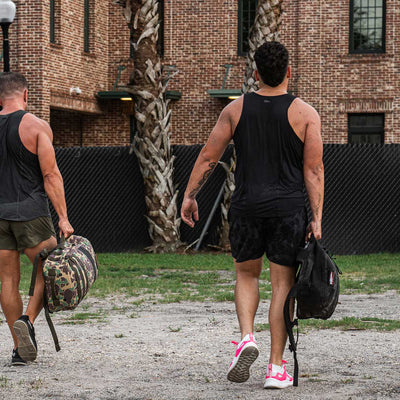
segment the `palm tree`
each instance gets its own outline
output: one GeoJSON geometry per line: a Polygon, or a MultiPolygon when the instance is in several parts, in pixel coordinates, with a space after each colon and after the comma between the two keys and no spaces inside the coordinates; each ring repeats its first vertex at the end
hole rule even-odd
{"type": "Polygon", "coordinates": [[[245,93],[254,91],[258,89],[254,75],[256,67],[254,59],[254,55],[258,47],[267,41],[279,41],[280,27],[281,27],[283,11],[282,7],[283,3],[283,0],[258,0],[255,20],[249,34],[249,50],[247,56],[247,64],[242,92],[245,93]]]}
{"type": "MultiPolygon", "coordinates": [[[[249,51],[247,55],[246,71],[244,81],[242,88],[243,93],[251,92],[258,89],[254,75],[256,67],[254,59],[254,55],[258,47],[267,41],[279,41],[279,36],[283,12],[282,5],[284,0],[258,0],[255,19],[252,28],[250,29],[248,41],[249,45],[249,51]]],[[[227,176],[221,209],[221,213],[222,223],[220,231],[220,239],[219,243],[220,247],[227,249],[229,246],[228,234],[229,230],[228,215],[230,204],[231,195],[234,189],[234,169],[227,172],[227,176]]],[[[234,166],[235,155],[232,156],[230,163],[234,166]]]]}
{"type": "Polygon", "coordinates": [[[145,198],[147,209],[147,219],[149,223],[149,233],[153,243],[148,249],[153,252],[173,252],[181,245],[179,229],[180,220],[177,216],[177,194],[173,182],[173,171],[174,157],[171,152],[170,139],[170,120],[171,112],[168,108],[168,100],[164,99],[168,79],[163,79],[163,71],[160,57],[157,50],[158,32],[160,24],[158,8],[159,0],[118,0],[114,2],[123,7],[123,13],[131,32],[131,38],[133,47],[135,67],[131,74],[129,82],[124,89],[133,95],[134,103],[134,114],[137,126],[137,133],[131,146],[138,159],[145,185],[145,198]]]}

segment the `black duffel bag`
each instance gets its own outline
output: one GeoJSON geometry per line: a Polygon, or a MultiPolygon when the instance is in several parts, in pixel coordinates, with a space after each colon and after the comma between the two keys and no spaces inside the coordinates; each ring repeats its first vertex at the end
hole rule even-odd
{"type": "Polygon", "coordinates": [[[291,289],[284,304],[284,316],[286,328],[289,339],[289,348],[294,357],[294,375],[293,386],[298,386],[298,373],[297,350],[298,330],[296,342],[293,333],[293,327],[298,325],[298,319],[306,319],[313,318],[326,320],[332,315],[338,302],[340,288],[339,281],[339,275],[341,272],[336,264],[328,253],[312,235],[310,241],[306,243],[305,247],[299,248],[297,254],[297,260],[299,263],[299,268],[297,272],[295,285],[291,289]],[[296,310],[297,319],[292,321],[290,315],[291,299],[295,299],[297,305],[296,310]]]}

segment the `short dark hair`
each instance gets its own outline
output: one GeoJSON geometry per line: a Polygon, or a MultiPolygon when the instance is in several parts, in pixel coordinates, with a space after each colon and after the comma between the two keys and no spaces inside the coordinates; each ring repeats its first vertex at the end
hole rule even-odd
{"type": "Polygon", "coordinates": [[[22,92],[29,87],[26,78],[21,73],[15,72],[4,72],[0,74],[0,98],[6,97],[12,95],[17,92],[22,92]]]}
{"type": "Polygon", "coordinates": [[[278,42],[273,41],[271,42],[267,42],[260,46],[256,51],[254,57],[258,72],[263,82],[268,86],[275,87],[282,83],[286,75],[289,62],[289,55],[285,46],[278,42]]]}

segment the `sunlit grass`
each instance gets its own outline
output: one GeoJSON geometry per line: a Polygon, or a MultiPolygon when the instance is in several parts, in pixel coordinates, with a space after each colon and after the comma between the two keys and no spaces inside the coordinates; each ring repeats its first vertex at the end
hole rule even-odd
{"type": "MultiPolygon", "coordinates": [[[[234,297],[235,273],[231,256],[227,254],[215,254],[203,253],[186,255],[178,254],[163,254],[123,253],[121,254],[98,254],[99,277],[90,291],[90,296],[102,297],[115,294],[123,294],[129,296],[138,297],[138,302],[142,299],[160,302],[198,301],[232,301],[234,297]]],[[[372,255],[338,256],[336,261],[343,273],[341,277],[341,293],[380,293],[391,289],[400,290],[400,254],[374,254],[372,255]]],[[[260,278],[260,299],[267,299],[271,297],[271,287],[269,281],[268,261],[264,259],[264,269],[260,278]]],[[[26,257],[22,257],[21,274],[21,291],[27,295],[32,267],[26,257]]]]}

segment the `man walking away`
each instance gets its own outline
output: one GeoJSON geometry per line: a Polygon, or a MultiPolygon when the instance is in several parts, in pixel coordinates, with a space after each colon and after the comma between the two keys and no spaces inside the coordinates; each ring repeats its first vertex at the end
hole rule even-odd
{"type": "Polygon", "coordinates": [[[241,332],[241,341],[237,345],[235,356],[228,370],[228,380],[235,382],[245,382],[249,377],[249,370],[259,353],[253,332],[255,315],[259,304],[259,277],[262,270],[262,260],[264,252],[269,260],[272,295],[269,313],[271,341],[269,363],[264,384],[264,388],[284,388],[293,385],[293,378],[286,372],[285,362],[282,358],[287,339],[283,313],[285,299],[295,280],[296,264],[296,250],[313,233],[317,240],[321,238],[321,226],[324,186],[324,177],[322,157],[323,150],[320,129],[320,119],[316,110],[300,99],[287,93],[288,81],[291,75],[288,52],[284,46],[277,42],[269,42],[262,45],[255,54],[257,70],[255,74],[259,84],[259,91],[246,94],[228,105],[222,112],[217,123],[196,162],[185,193],[181,211],[182,220],[192,227],[199,218],[196,196],[216,165],[229,142],[233,139],[237,156],[235,176],[235,190],[232,197],[230,212],[230,240],[237,277],[235,291],[235,304],[241,332]],[[306,188],[312,212],[312,220],[308,227],[303,192],[304,183],[306,188]]]}
{"type": "Polygon", "coordinates": [[[8,72],[0,75],[0,101],[3,108],[0,114],[0,273],[1,289],[0,302],[14,341],[12,365],[24,365],[29,361],[36,360],[37,348],[33,324],[43,306],[44,283],[42,274],[37,274],[34,296],[30,297],[25,314],[23,315],[23,303],[19,293],[20,271],[20,252],[23,251],[33,264],[36,255],[44,249],[51,249],[57,244],[48,205],[47,193],[59,217],[60,233],[68,237],[74,232],[68,220],[62,177],[57,166],[52,141],[53,137],[52,130],[46,122],[26,112],[28,95],[27,82],[24,76],[18,73],[8,72]]]}

